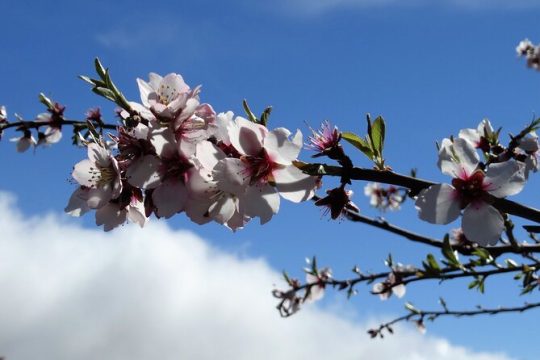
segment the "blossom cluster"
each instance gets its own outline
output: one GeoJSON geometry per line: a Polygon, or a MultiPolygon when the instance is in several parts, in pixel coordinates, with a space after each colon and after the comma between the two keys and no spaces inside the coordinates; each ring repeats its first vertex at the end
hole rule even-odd
{"type": "Polygon", "coordinates": [[[517,51],[518,56],[522,56],[526,58],[528,68],[529,67],[540,71],[540,46],[533,44],[529,39],[525,39],[520,42],[516,48],[516,53],[517,51]]]}
{"type": "Polygon", "coordinates": [[[167,218],[182,212],[198,225],[214,221],[235,230],[244,227],[253,217],[258,217],[261,223],[266,223],[278,212],[281,197],[296,203],[312,198],[320,179],[305,174],[293,164],[303,145],[302,133],[298,130],[293,134],[285,128],[270,130],[260,123],[237,116],[230,112],[216,114],[211,105],[200,102],[200,86],[191,89],[178,74],[171,73],[164,77],[151,72],[149,81],[137,79],[142,103],[130,102],[131,112],[123,110],[120,114],[126,121],[136,113],[140,121],[134,126],[120,126],[116,135],[111,135],[113,146],[97,136],[87,143],[88,158],[75,165],[72,176],[79,185],[71,197],[66,212],[77,217],[90,210],[96,210],[96,223],[107,231],[129,220],[143,226],[151,215],[167,218]]]}
{"type": "Polygon", "coordinates": [[[497,244],[506,225],[504,216],[492,204],[495,199],[514,195],[523,190],[529,171],[537,171],[537,163],[538,142],[534,133],[527,134],[521,138],[517,146],[505,149],[498,143],[497,134],[493,129],[489,121],[485,118],[476,129],[463,129],[457,138],[445,138],[440,145],[438,165],[443,173],[452,177],[451,184],[435,184],[424,190],[417,196],[416,205],[421,219],[435,224],[447,224],[462,216],[461,228],[465,238],[482,246],[497,244]],[[480,161],[479,150],[485,155],[485,162],[480,161]]]}

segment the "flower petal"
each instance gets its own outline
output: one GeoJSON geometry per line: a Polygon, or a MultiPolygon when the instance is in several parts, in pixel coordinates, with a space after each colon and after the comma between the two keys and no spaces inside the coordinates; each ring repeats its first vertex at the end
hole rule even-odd
{"type": "Polygon", "coordinates": [[[135,187],[145,189],[153,189],[160,185],[162,178],[160,172],[161,162],[159,158],[153,155],[146,155],[133,161],[129,166],[126,172],[126,175],[128,183],[135,187]]]}
{"type": "Polygon", "coordinates": [[[68,214],[72,216],[78,217],[89,211],[90,209],[87,204],[87,197],[88,189],[78,187],[72,194],[69,200],[68,204],[64,210],[68,214]]]}
{"type": "Polygon", "coordinates": [[[249,182],[249,177],[247,173],[246,165],[239,159],[233,158],[226,158],[219,161],[215,167],[212,174],[218,186],[218,188],[226,192],[239,195],[244,193],[249,182]]]}
{"type": "Polygon", "coordinates": [[[476,168],[479,162],[479,156],[472,144],[466,140],[461,138],[457,138],[452,142],[448,139],[443,140],[439,154],[439,159],[438,163],[439,167],[443,173],[456,178],[462,178],[471,174],[476,168]]]}
{"type": "Polygon", "coordinates": [[[447,184],[437,184],[421,191],[415,203],[416,207],[419,212],[419,217],[421,219],[434,224],[447,224],[455,220],[460,215],[460,202],[456,190],[451,186],[447,184]]]}
{"type": "Polygon", "coordinates": [[[284,128],[277,128],[267,134],[264,140],[264,147],[271,159],[275,162],[284,165],[290,165],[293,160],[297,159],[298,156],[302,147],[302,133],[298,130],[292,139],[289,141],[290,131],[284,128]]]}
{"type": "Polygon", "coordinates": [[[170,180],[164,182],[152,192],[152,199],[156,209],[155,213],[159,217],[169,218],[178,213],[184,210],[188,198],[188,194],[185,186],[182,182],[170,180]]]}
{"type": "Polygon", "coordinates": [[[501,234],[504,229],[504,219],[498,210],[492,206],[482,201],[478,201],[468,205],[463,212],[462,225],[463,233],[468,240],[475,242],[482,246],[495,245],[499,240],[501,234]]]}
{"type": "Polygon", "coordinates": [[[484,181],[487,191],[494,196],[500,198],[517,194],[522,190],[526,182],[525,175],[525,167],[523,163],[520,163],[514,160],[510,160],[505,162],[492,164],[488,167],[484,181]]]}
{"type": "Polygon", "coordinates": [[[125,210],[121,210],[118,204],[109,203],[104,206],[100,208],[96,211],[96,226],[104,225],[104,231],[109,231],[122,224],[126,221],[127,211],[125,210]]]}
{"type": "Polygon", "coordinates": [[[241,117],[237,117],[234,124],[228,128],[229,132],[229,137],[232,144],[241,154],[258,156],[262,148],[263,136],[267,133],[267,129],[263,125],[256,124],[241,117]]]}
{"type": "Polygon", "coordinates": [[[271,220],[272,216],[278,212],[280,200],[278,193],[275,188],[267,184],[258,184],[254,186],[248,186],[244,196],[241,198],[240,203],[241,209],[248,217],[260,217],[260,223],[263,224],[271,220]]]}
{"type": "Polygon", "coordinates": [[[296,203],[311,199],[314,195],[319,178],[305,174],[293,165],[290,165],[275,169],[272,173],[281,196],[288,200],[296,203]]]}

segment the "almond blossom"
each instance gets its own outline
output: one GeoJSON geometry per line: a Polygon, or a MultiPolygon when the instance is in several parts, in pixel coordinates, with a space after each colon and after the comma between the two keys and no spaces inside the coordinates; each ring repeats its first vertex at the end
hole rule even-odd
{"type": "Polygon", "coordinates": [[[364,194],[370,198],[370,205],[382,211],[386,211],[387,209],[394,210],[399,210],[401,204],[404,200],[403,195],[400,193],[398,188],[392,185],[385,187],[378,183],[368,183],[364,189],[364,194]]]}
{"type": "Polygon", "coordinates": [[[490,142],[493,137],[495,133],[491,124],[488,119],[483,119],[478,125],[477,129],[462,129],[459,133],[459,137],[464,139],[470,142],[475,148],[480,149],[485,152],[488,152],[490,148],[490,142]]]}
{"type": "Polygon", "coordinates": [[[293,165],[302,147],[302,135],[299,130],[290,138],[291,132],[284,128],[278,128],[271,131],[259,124],[251,122],[241,117],[237,117],[228,127],[228,136],[232,146],[240,156],[236,158],[228,157],[219,161],[213,172],[213,176],[217,183],[218,188],[224,192],[233,194],[241,198],[242,210],[248,217],[259,217],[262,225],[267,222],[278,212],[280,201],[280,193],[283,198],[295,202],[305,201],[311,198],[318,183],[317,178],[305,174],[293,165]]]}
{"type": "Polygon", "coordinates": [[[19,137],[10,139],[11,142],[16,142],[16,146],[17,152],[24,152],[28,150],[31,146],[36,146],[37,142],[33,136],[31,131],[27,129],[23,131],[23,135],[19,137]]]}
{"type": "Polygon", "coordinates": [[[92,209],[96,209],[105,205],[112,199],[116,199],[122,191],[122,183],[118,163],[110,151],[100,144],[96,143],[89,143],[87,146],[88,159],[83,160],[75,165],[72,175],[75,180],[82,186],[88,189],[86,203],[92,209]]]}
{"type": "Polygon", "coordinates": [[[480,166],[479,156],[470,142],[460,137],[453,140],[444,139],[439,152],[439,167],[443,173],[453,177],[452,184],[437,184],[421,191],[415,203],[421,219],[434,224],[447,224],[458,218],[463,210],[461,227],[466,238],[483,246],[496,244],[505,226],[503,217],[499,211],[491,205],[490,195],[497,198],[501,198],[519,193],[525,184],[524,165],[514,160],[498,163],[490,164],[485,171],[480,166]]]}
{"type": "Polygon", "coordinates": [[[192,90],[185,82],[180,74],[171,73],[163,77],[155,73],[149,73],[149,83],[139,78],[137,80],[143,105],[147,108],[161,121],[169,122],[174,120],[182,113],[190,113],[189,116],[182,116],[185,118],[191,116],[199,104],[198,95],[200,91],[200,86],[192,90]]]}
{"type": "Polygon", "coordinates": [[[540,164],[539,160],[540,154],[540,146],[538,142],[538,135],[533,131],[525,137],[521,139],[518,146],[518,150],[525,155],[525,172],[526,178],[530,171],[537,172],[540,168],[540,164]]]}

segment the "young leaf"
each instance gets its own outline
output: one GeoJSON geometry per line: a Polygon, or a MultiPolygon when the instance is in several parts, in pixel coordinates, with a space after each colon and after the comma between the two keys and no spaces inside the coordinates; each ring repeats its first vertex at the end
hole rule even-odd
{"type": "Polygon", "coordinates": [[[343,132],[342,134],[342,138],[357,148],[363,153],[372,161],[374,153],[369,142],[355,134],[351,132],[343,132]]]}
{"type": "Polygon", "coordinates": [[[385,123],[383,118],[379,115],[373,123],[371,127],[371,131],[370,135],[375,153],[381,156],[383,151],[385,136],[385,123]]]}

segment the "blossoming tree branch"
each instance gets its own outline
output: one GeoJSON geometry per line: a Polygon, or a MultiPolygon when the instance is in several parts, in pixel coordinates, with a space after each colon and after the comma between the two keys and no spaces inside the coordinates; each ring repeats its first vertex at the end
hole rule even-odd
{"type": "MultiPolygon", "coordinates": [[[[540,210],[509,200],[524,188],[528,178],[539,170],[540,148],[536,131],[540,126],[540,119],[534,120],[506,141],[486,118],[477,127],[464,129],[438,143],[438,166],[449,182],[441,184],[393,172],[384,156],[386,123],[382,117],[367,118],[367,132],[363,136],[343,131],[325,121],[319,130],[313,130],[305,142],[301,130],[292,132],[284,127],[269,129],[270,106],[258,117],[244,100],[245,117],[234,115],[231,111],[217,113],[211,105],[201,102],[201,87],[190,88],[180,75],[173,73],[163,76],[150,72],[149,80],[137,79],[141,102],[129,101],[114,83],[108,70],[96,59],[96,77],[80,76],[92,86],[92,91],[118,105],[116,124],[105,122],[98,108],[89,110],[81,120],[68,119],[64,106],[40,93],[46,111],[30,121],[16,115],[10,120],[4,105],[0,111],[0,134],[10,130],[20,134],[13,139],[19,152],[60,141],[66,128],[71,128],[72,144],[87,147],[87,158],[75,164],[72,174],[76,186],[65,208],[66,213],[77,217],[92,211],[98,225],[109,231],[127,222],[133,222],[143,227],[152,215],[157,218],[169,218],[183,212],[192,221],[201,225],[214,221],[234,231],[242,229],[255,217],[264,225],[278,212],[281,198],[296,203],[309,200],[329,213],[332,219],[342,218],[369,225],[436,250],[419,265],[403,265],[388,257],[385,270],[377,273],[365,273],[355,266],[349,279],[334,279],[330,268],[318,266],[316,258],[309,259],[305,280],[295,279],[284,273],[287,289],[274,289],[280,315],[287,317],[297,312],[308,302],[320,299],[329,287],[353,296],[361,284],[372,284],[369,291],[384,300],[393,295],[402,298],[408,285],[426,281],[447,281],[463,278],[470,280],[468,288],[483,292],[487,278],[512,274],[523,295],[539,288],[540,244],[535,234],[540,232],[540,210]],[[382,210],[398,210],[407,197],[413,200],[420,220],[435,224],[448,224],[460,218],[461,226],[441,239],[431,238],[391,224],[384,219],[365,217],[351,200],[352,192],[349,188],[356,181],[366,181],[365,190],[371,205],[382,210]],[[346,152],[344,142],[352,145],[347,149],[363,153],[373,164],[369,169],[356,166],[346,152]],[[521,232],[527,236],[526,240],[518,238],[512,217],[518,217],[530,222],[521,232]],[[339,186],[322,190],[324,177],[338,177],[339,186]],[[298,159],[304,146],[318,162],[306,162],[298,159]]],[[[452,309],[440,298],[440,308],[423,310],[406,302],[404,315],[367,331],[373,337],[382,337],[396,322],[409,321],[425,332],[425,321],[447,316],[471,316],[509,312],[520,312],[539,307],[540,303],[527,303],[495,308],[452,309]]],[[[517,47],[518,54],[525,57],[529,67],[540,69],[540,47],[525,39],[517,47]]]]}

